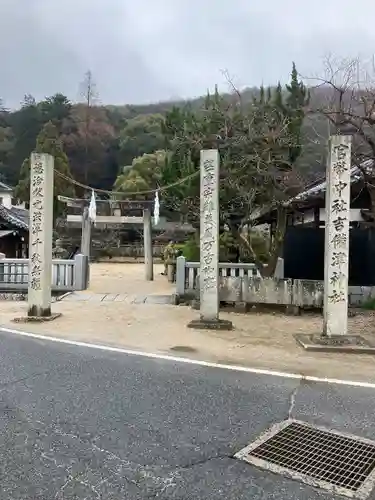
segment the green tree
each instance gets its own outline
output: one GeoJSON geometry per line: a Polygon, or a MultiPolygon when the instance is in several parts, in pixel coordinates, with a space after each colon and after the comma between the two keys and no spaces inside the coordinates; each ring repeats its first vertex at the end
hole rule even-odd
{"type": "Polygon", "coordinates": [[[10,164],[12,176],[8,179],[12,184],[17,182],[20,174],[20,167],[24,159],[30,155],[35,146],[36,139],[43,125],[43,123],[41,111],[32,95],[26,95],[20,109],[13,113],[10,119],[10,123],[14,136],[14,147],[10,156],[10,164]]]}
{"type": "Polygon", "coordinates": [[[157,150],[163,149],[165,141],[161,131],[161,124],[164,116],[158,114],[148,114],[144,115],[140,115],[134,118],[127,120],[124,127],[121,131],[119,137],[119,158],[122,164],[129,165],[133,159],[148,153],[152,153],[157,150]]]}
{"type": "Polygon", "coordinates": [[[301,156],[304,140],[303,142],[302,128],[305,117],[307,105],[310,103],[310,93],[302,81],[298,79],[298,74],[295,63],[293,64],[290,83],[286,85],[287,95],[285,101],[284,111],[288,118],[288,130],[289,134],[292,139],[292,143],[289,149],[289,160],[291,164],[295,164],[301,156]]]}
{"type": "MultiPolygon", "coordinates": [[[[58,133],[56,126],[52,122],[48,122],[43,128],[37,138],[35,152],[51,154],[54,158],[54,167],[55,171],[54,178],[54,213],[55,219],[63,213],[64,205],[58,201],[58,195],[74,197],[75,191],[72,183],[55,173],[58,172],[62,174],[66,177],[72,178],[70,170],[68,158],[64,152],[58,133]]],[[[26,158],[23,163],[21,168],[19,181],[15,189],[15,196],[23,201],[28,203],[30,199],[30,158],[26,158]]]]}
{"type": "Polygon", "coordinates": [[[60,93],[57,93],[52,96],[48,97],[44,100],[39,103],[38,106],[40,108],[42,119],[44,123],[51,122],[55,125],[60,134],[63,122],[69,118],[72,108],[72,104],[66,96],[60,93]]]}
{"type": "MultiPolygon", "coordinates": [[[[221,228],[228,227],[240,246],[245,246],[246,252],[250,252],[262,275],[273,275],[281,249],[286,227],[285,200],[301,188],[299,175],[296,163],[301,150],[300,135],[305,103],[301,96],[303,88],[301,82],[294,83],[292,74],[292,82],[284,93],[281,85],[273,89],[261,89],[258,95],[249,102],[244,102],[239,92],[229,97],[220,96],[216,88],[213,95],[208,95],[202,108],[196,111],[189,106],[184,109],[173,109],[166,117],[162,128],[170,153],[162,171],[162,183],[167,184],[199,171],[199,154],[201,149],[214,148],[219,150],[221,163],[220,178],[220,206],[221,228]],[[272,245],[268,256],[260,258],[252,244],[251,237],[252,232],[243,230],[250,227],[252,213],[268,205],[277,206],[278,217],[272,245]]],[[[199,177],[196,176],[164,193],[163,203],[192,222],[197,228],[199,224],[199,177]]]]}
{"type": "Polygon", "coordinates": [[[11,182],[12,178],[12,172],[10,159],[14,146],[15,138],[12,129],[10,125],[10,118],[11,114],[1,105],[1,99],[0,101],[0,170],[1,180],[4,182],[11,182]]]}
{"type": "MultiPolygon", "coordinates": [[[[119,192],[123,191],[126,195],[127,192],[133,192],[151,190],[157,189],[160,182],[161,169],[163,168],[166,156],[165,151],[161,150],[151,154],[145,154],[134,159],[131,166],[124,167],[122,172],[118,177],[114,185],[114,190],[119,192]]],[[[144,199],[148,197],[152,197],[152,194],[148,196],[140,194],[137,198],[144,199]]]]}
{"type": "Polygon", "coordinates": [[[14,146],[14,136],[11,128],[6,126],[0,127],[0,172],[3,177],[3,181],[11,183],[15,180],[10,163],[11,156],[14,146]]]}

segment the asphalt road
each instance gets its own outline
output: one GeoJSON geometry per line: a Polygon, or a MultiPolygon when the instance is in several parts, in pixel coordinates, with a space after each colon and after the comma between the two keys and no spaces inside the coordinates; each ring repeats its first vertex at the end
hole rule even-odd
{"type": "Polygon", "coordinates": [[[0,499],[5,500],[76,499],[131,500],[135,499],[224,500],[261,499],[310,500],[340,498],[250,466],[233,458],[234,454],[274,423],[286,419],[290,413],[294,418],[375,439],[375,391],[322,384],[301,384],[294,380],[262,376],[137,357],[14,336],[0,331],[0,499]]]}

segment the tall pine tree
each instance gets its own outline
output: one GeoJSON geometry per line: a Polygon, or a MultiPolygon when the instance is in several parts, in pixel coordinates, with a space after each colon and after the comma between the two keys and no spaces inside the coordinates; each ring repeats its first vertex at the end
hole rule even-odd
{"type": "Polygon", "coordinates": [[[310,94],[301,80],[298,79],[298,74],[295,63],[293,64],[290,83],[286,85],[287,95],[285,101],[285,111],[288,118],[288,130],[291,140],[291,144],[289,154],[289,160],[292,166],[295,164],[302,152],[302,127],[305,115],[305,109],[309,102],[310,94]]]}

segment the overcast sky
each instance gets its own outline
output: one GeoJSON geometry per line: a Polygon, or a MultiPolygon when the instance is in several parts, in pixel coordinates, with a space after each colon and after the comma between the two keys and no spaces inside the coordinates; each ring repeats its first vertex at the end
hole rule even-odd
{"type": "Polygon", "coordinates": [[[8,107],[17,107],[25,94],[30,92],[37,100],[60,91],[75,101],[79,95],[79,84],[89,67],[95,78],[102,103],[144,103],[179,97],[192,97],[202,94],[217,83],[225,85],[222,70],[228,70],[237,86],[255,86],[261,83],[270,84],[287,78],[293,59],[302,74],[310,76],[320,71],[322,58],[329,52],[342,56],[368,55],[375,51],[375,0],[315,0],[310,2],[297,0],[25,0],[0,0],[0,96],[8,107]]]}

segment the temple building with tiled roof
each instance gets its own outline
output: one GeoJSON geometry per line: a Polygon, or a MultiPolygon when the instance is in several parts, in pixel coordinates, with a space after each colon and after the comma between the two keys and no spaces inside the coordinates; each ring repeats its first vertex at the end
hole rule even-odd
{"type": "Polygon", "coordinates": [[[5,183],[0,182],[0,253],[5,255],[6,258],[28,258],[29,225],[29,211],[13,197],[13,189],[5,183]]]}

